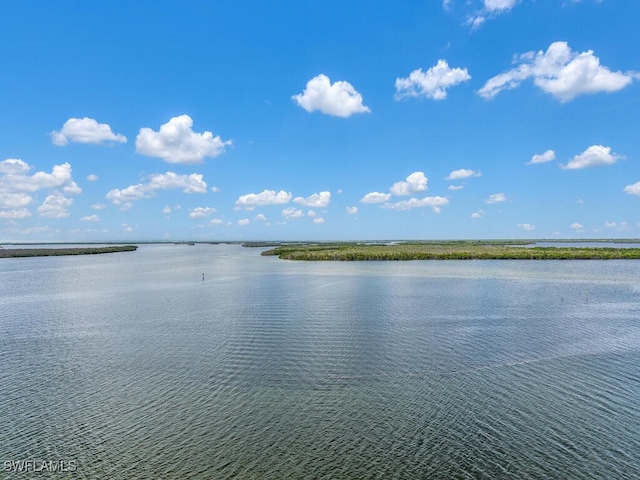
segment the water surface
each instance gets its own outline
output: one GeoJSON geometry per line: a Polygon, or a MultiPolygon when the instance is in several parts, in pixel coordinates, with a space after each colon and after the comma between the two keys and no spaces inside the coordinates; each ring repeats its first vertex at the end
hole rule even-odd
{"type": "Polygon", "coordinates": [[[511,261],[291,262],[258,255],[260,250],[231,245],[142,245],[137,252],[93,256],[8,259],[0,261],[0,463],[25,459],[75,461],[75,472],[49,474],[58,478],[557,478],[640,478],[640,261],[511,261]]]}

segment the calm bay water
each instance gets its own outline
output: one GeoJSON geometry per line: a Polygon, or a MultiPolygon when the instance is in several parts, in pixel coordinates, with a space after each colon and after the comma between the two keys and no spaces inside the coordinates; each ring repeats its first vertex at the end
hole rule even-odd
{"type": "Polygon", "coordinates": [[[73,471],[35,474],[47,478],[326,478],[330,479],[401,478],[507,478],[640,479],[640,261],[489,261],[321,263],[289,262],[259,255],[260,250],[231,245],[143,245],[137,252],[96,256],[2,259],[0,266],[0,478],[30,478],[8,470],[21,460],[73,462],[73,471]]]}

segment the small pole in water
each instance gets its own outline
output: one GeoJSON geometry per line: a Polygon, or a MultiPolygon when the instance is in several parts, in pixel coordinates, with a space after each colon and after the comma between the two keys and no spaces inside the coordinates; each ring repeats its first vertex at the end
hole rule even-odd
{"type": "Polygon", "coordinates": [[[202,273],[202,281],[204,281],[205,277],[205,275],[206,274],[202,273]]]}

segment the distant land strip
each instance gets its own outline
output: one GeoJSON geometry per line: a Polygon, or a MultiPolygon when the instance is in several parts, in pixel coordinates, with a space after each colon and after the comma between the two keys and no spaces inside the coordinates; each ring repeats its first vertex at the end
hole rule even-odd
{"type": "Polygon", "coordinates": [[[45,256],[85,255],[135,251],[138,247],[135,245],[125,245],[123,246],[91,247],[69,248],[10,248],[4,249],[0,248],[0,258],[34,257],[45,256]]]}
{"type": "Polygon", "coordinates": [[[520,244],[509,242],[490,244],[484,242],[456,241],[455,242],[433,243],[429,242],[423,243],[363,244],[350,243],[330,244],[293,244],[281,245],[262,252],[262,256],[277,256],[282,259],[291,260],[324,261],[391,261],[414,260],[571,260],[602,260],[625,259],[640,259],[640,248],[582,247],[526,247],[526,242],[520,244]]]}

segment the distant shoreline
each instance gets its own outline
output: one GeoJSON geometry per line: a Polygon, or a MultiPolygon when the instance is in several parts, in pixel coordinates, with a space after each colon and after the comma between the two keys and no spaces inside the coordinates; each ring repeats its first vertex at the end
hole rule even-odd
{"type": "Polygon", "coordinates": [[[640,259],[640,248],[588,247],[524,247],[528,242],[497,242],[454,241],[450,242],[414,242],[387,244],[368,244],[350,243],[328,244],[289,244],[277,246],[262,252],[262,256],[277,256],[281,259],[311,261],[392,261],[415,260],[595,260],[640,259]]]}
{"type": "Polygon", "coordinates": [[[135,251],[138,247],[135,245],[125,245],[123,246],[91,247],[69,248],[18,248],[0,249],[0,258],[19,258],[30,257],[53,256],[86,255],[135,251]]]}

